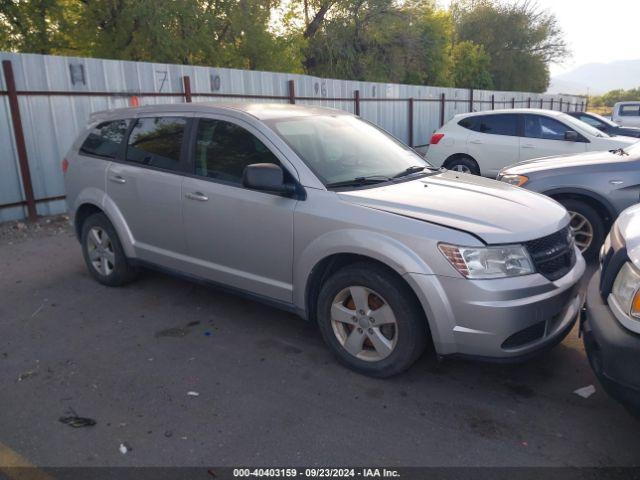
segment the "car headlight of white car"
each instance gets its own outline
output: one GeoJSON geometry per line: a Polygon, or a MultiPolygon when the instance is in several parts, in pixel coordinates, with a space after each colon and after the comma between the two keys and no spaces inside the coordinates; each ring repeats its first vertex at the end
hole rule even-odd
{"type": "Polygon", "coordinates": [[[533,263],[525,247],[521,245],[509,245],[482,247],[469,247],[444,244],[439,244],[439,249],[455,269],[463,276],[470,279],[485,279],[504,278],[535,273],[533,263]]]}
{"type": "Polygon", "coordinates": [[[612,296],[624,315],[630,318],[640,320],[640,273],[629,261],[623,265],[615,280],[612,291],[612,296]]]}
{"type": "Polygon", "coordinates": [[[527,176],[522,175],[510,174],[500,175],[499,179],[500,181],[516,186],[521,186],[525,184],[529,180],[527,176]]]}

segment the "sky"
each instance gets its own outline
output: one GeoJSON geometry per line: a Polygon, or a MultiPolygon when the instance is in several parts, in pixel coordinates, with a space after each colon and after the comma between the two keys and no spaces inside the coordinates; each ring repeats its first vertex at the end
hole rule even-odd
{"type": "MultiPolygon", "coordinates": [[[[551,75],[555,76],[587,63],[605,63],[620,60],[640,59],[640,39],[638,34],[640,29],[640,0],[536,0],[540,7],[553,12],[557,17],[573,55],[560,65],[551,65],[551,75]]],[[[441,5],[448,5],[448,0],[441,0],[441,5]]]]}

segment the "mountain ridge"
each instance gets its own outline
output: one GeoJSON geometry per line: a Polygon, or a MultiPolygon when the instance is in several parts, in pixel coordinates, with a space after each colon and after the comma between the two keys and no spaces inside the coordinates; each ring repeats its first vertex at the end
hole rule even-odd
{"type": "Polygon", "coordinates": [[[556,76],[552,77],[547,93],[582,94],[602,94],[615,89],[628,89],[640,87],[640,59],[625,60],[602,63],[591,63],[580,65],[574,69],[556,76]]]}

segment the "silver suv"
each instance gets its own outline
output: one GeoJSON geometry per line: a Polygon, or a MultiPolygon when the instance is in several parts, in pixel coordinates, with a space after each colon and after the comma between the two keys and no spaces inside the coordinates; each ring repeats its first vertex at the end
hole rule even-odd
{"type": "Polygon", "coordinates": [[[117,110],[93,115],[89,126],[72,147],[63,164],[71,214],[89,271],[101,283],[115,287],[133,280],[140,266],[151,266],[213,283],[276,305],[317,323],[325,341],[343,363],[362,373],[382,377],[397,374],[411,365],[429,345],[440,355],[461,355],[487,359],[519,360],[561,341],[574,324],[582,302],[577,286],[586,264],[573,242],[566,209],[546,197],[496,181],[455,172],[434,169],[415,152],[368,122],[342,111],[287,105],[176,104],[117,110]]]}

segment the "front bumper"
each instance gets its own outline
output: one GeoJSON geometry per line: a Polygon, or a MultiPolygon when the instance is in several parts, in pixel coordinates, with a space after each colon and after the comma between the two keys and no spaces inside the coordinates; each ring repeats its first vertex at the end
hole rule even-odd
{"type": "Polygon", "coordinates": [[[493,361],[517,361],[525,359],[560,342],[570,331],[579,315],[584,300],[578,285],[585,270],[585,260],[578,253],[576,263],[571,271],[553,283],[539,274],[492,280],[471,280],[433,275],[409,275],[408,281],[413,284],[425,309],[436,350],[440,355],[457,355],[493,361]]]}
{"type": "Polygon", "coordinates": [[[580,327],[586,351],[593,370],[607,392],[616,399],[640,413],[640,336],[623,327],[615,317],[608,305],[603,300],[599,292],[600,272],[597,272],[591,280],[587,292],[586,306],[581,317],[580,327]]]}

